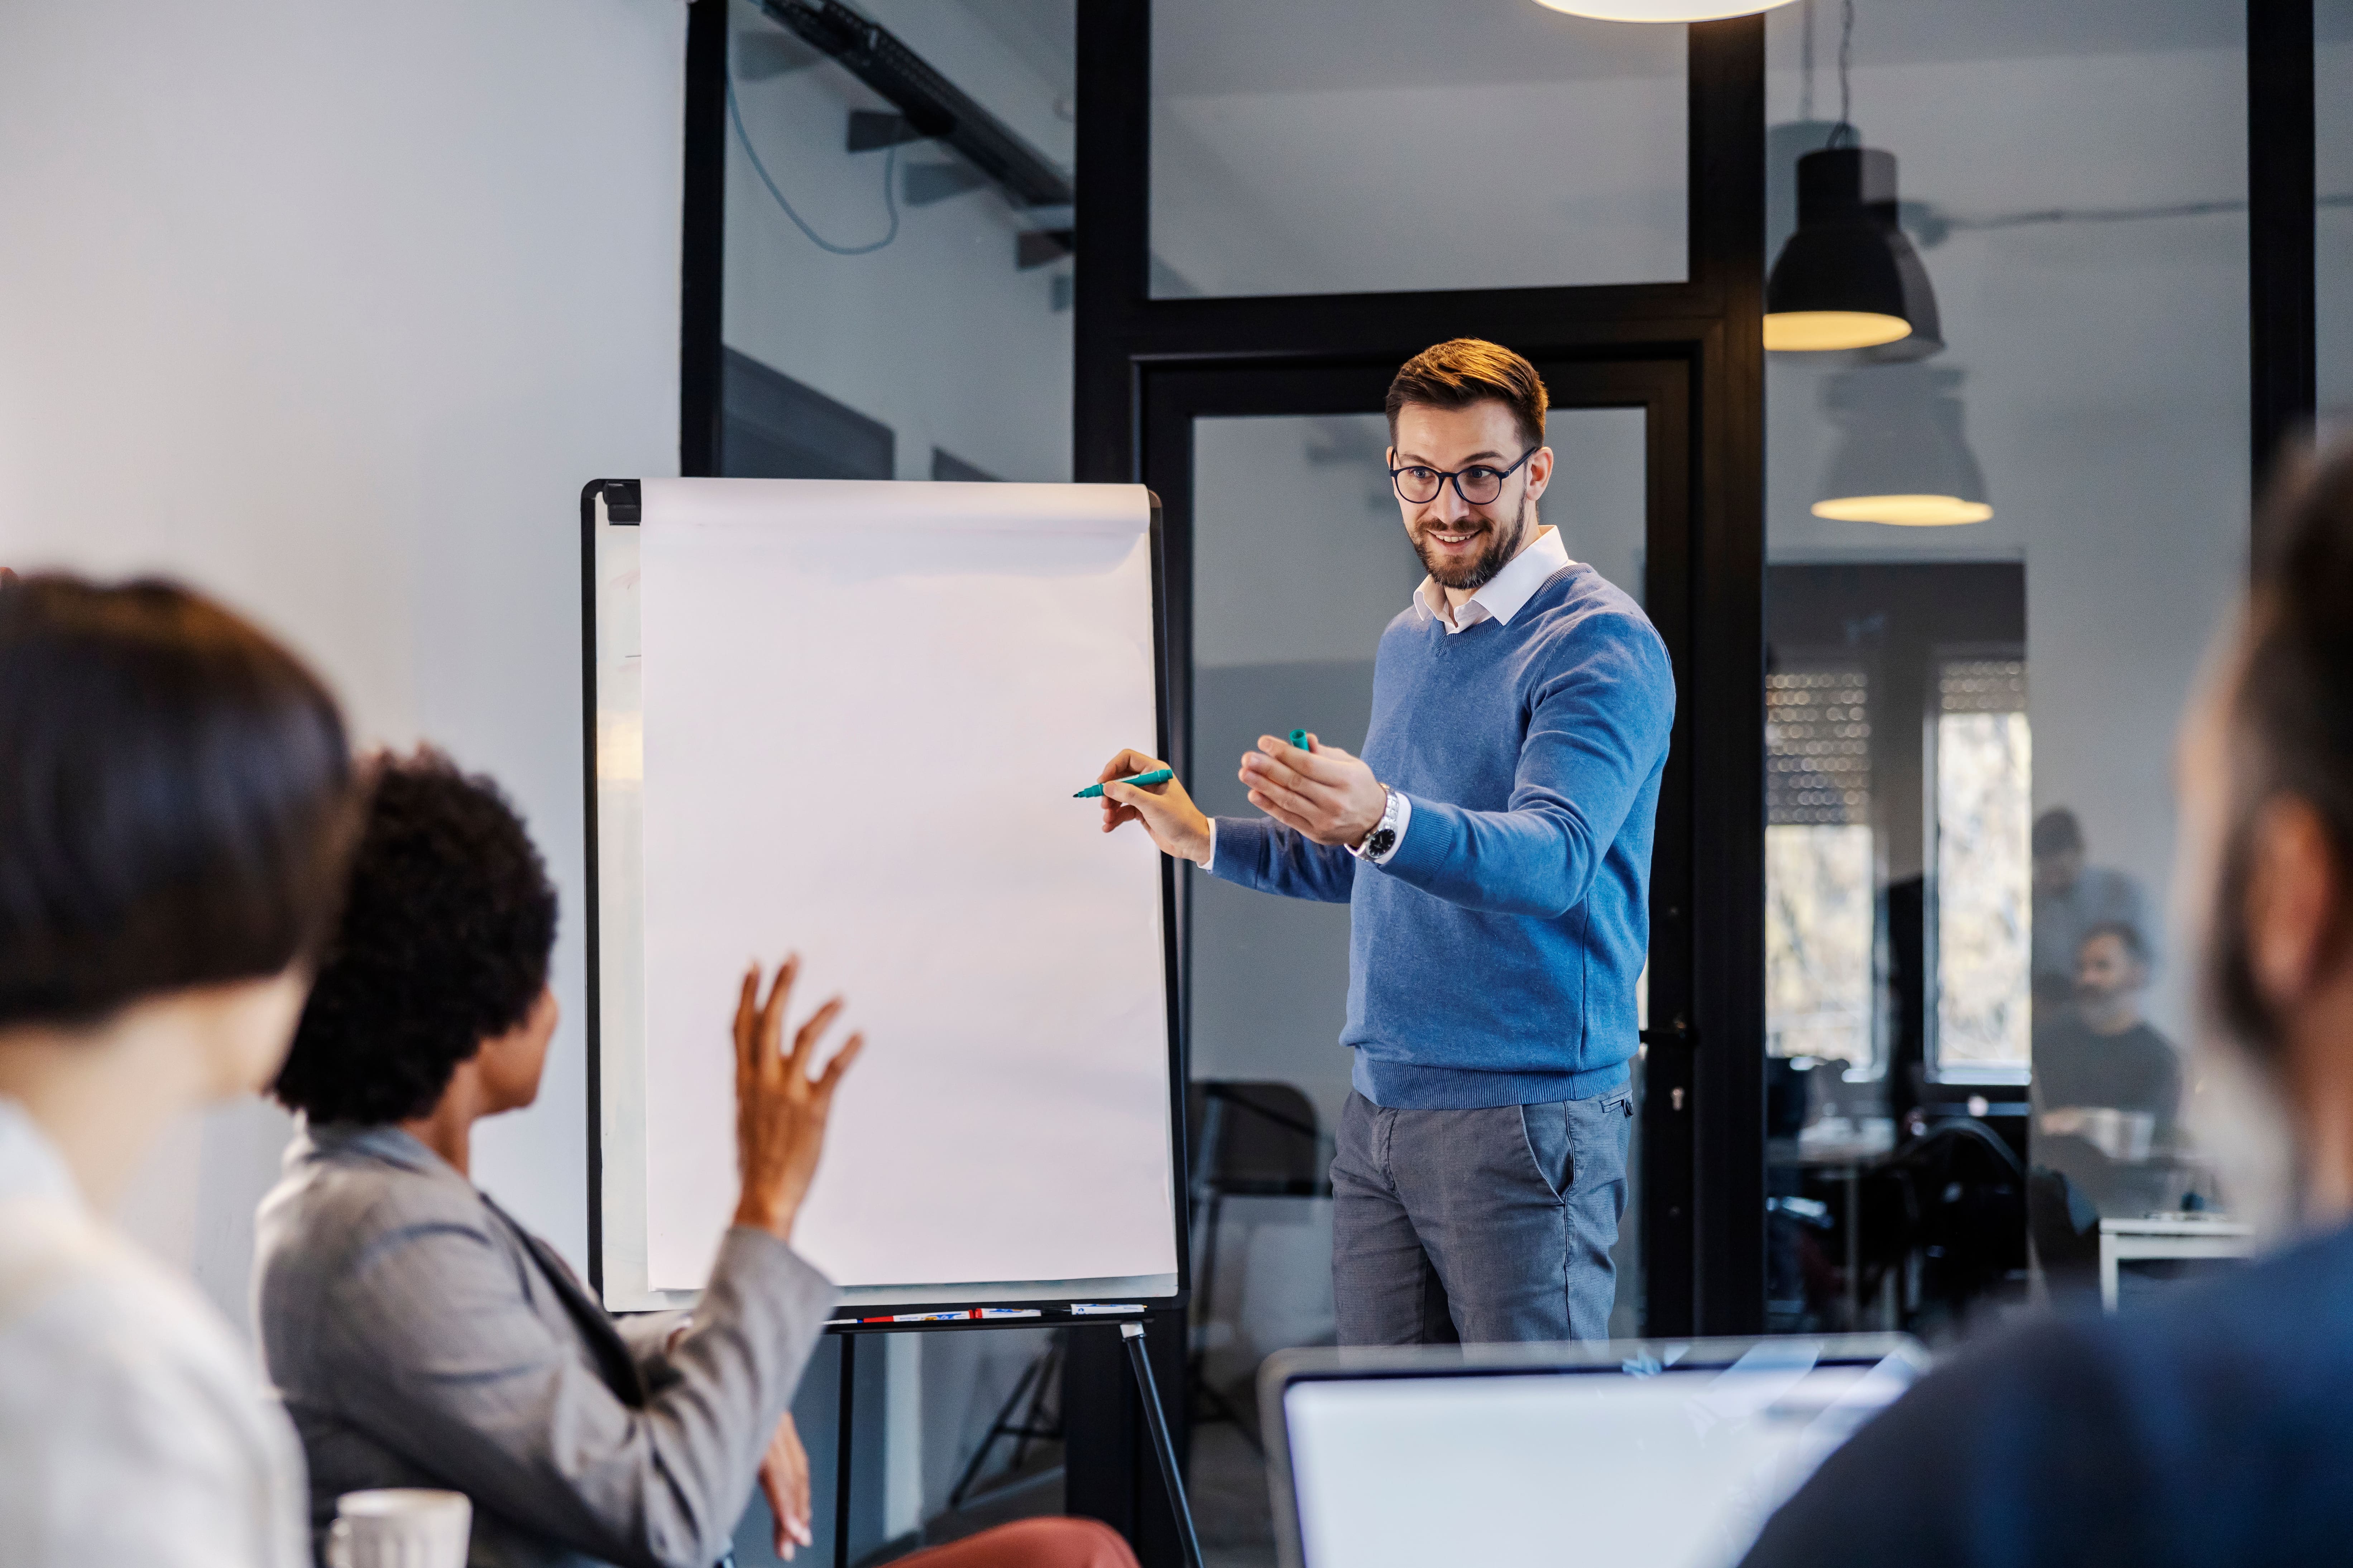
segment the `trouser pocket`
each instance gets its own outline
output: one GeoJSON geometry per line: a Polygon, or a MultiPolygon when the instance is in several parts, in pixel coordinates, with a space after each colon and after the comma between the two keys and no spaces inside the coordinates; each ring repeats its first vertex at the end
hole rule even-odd
{"type": "Polygon", "coordinates": [[[1519,1109],[1524,1142],[1535,1173],[1556,1201],[1562,1201],[1575,1182],[1575,1163],[1567,1101],[1521,1105],[1519,1109]]]}

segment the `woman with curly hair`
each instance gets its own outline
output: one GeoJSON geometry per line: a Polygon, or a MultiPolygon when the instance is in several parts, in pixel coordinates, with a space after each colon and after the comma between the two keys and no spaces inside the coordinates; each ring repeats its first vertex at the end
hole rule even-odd
{"type": "MultiPolygon", "coordinates": [[[[526,1232],[469,1180],[473,1123],[534,1100],[558,1009],[546,982],[557,899],[523,826],[495,786],[425,751],[379,765],[343,913],[274,1092],[305,1121],[259,1216],[258,1311],[265,1360],[307,1449],[313,1530],[325,1531],[343,1491],[376,1487],[444,1487],[473,1502],[472,1564],[708,1568],[725,1554],[756,1479],[771,1500],[780,1554],[811,1542],[807,1469],[786,1405],[835,1298],[834,1287],[788,1245],[818,1157],[832,1095],[860,1045],[855,1035],[813,1076],[818,1044],[842,1008],[839,997],[818,1008],[785,1046],[785,1015],[797,968],[788,958],[762,998],[757,969],[744,975],[735,1019],[740,1200],[693,1318],[669,1314],[612,1320],[548,1245],[526,1232]]],[[[929,1568],[1133,1568],[1124,1543],[1093,1521],[1040,1519],[913,1557],[929,1568]]]]}

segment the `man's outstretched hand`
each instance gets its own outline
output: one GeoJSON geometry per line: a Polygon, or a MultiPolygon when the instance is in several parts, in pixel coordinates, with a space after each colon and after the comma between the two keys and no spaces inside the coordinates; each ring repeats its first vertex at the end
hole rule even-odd
{"type": "Polygon", "coordinates": [[[1103,769],[1097,781],[1103,784],[1103,831],[1108,834],[1128,821],[1141,822],[1155,845],[1170,856],[1207,864],[1213,844],[1209,819],[1195,806],[1180,781],[1173,780],[1158,785],[1141,787],[1111,782],[1169,766],[1166,763],[1129,748],[1117,753],[1103,769]]]}
{"type": "Polygon", "coordinates": [[[1271,735],[1261,736],[1257,750],[1242,756],[1239,777],[1248,788],[1250,801],[1275,820],[1320,844],[1345,847],[1357,844],[1378,825],[1387,806],[1387,793],[1366,763],[1336,747],[1323,745],[1309,736],[1310,749],[1296,748],[1271,735]]]}

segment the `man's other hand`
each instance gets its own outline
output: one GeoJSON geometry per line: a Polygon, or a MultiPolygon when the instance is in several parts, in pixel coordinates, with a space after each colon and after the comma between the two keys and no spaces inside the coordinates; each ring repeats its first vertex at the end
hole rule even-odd
{"type": "Polygon", "coordinates": [[[1250,801],[1276,821],[1323,845],[1353,847],[1379,825],[1387,806],[1387,793],[1366,763],[1339,748],[1321,745],[1312,734],[1308,750],[1295,747],[1276,737],[1261,735],[1257,750],[1242,756],[1239,777],[1248,788],[1250,801]]]}
{"type": "Polygon", "coordinates": [[[1118,752],[1103,769],[1097,781],[1103,784],[1103,832],[1109,833],[1128,821],[1141,822],[1155,845],[1165,853],[1205,866],[1209,860],[1214,841],[1209,819],[1195,806],[1180,781],[1173,780],[1158,785],[1142,787],[1112,782],[1139,773],[1167,768],[1167,763],[1130,748],[1118,752]]]}

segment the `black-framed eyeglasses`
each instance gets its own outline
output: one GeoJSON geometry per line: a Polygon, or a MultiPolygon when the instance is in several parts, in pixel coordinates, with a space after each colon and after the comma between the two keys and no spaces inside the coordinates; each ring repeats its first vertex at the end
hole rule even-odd
{"type": "Polygon", "coordinates": [[[1527,463],[1542,444],[1531,447],[1507,468],[1499,469],[1488,465],[1471,465],[1461,470],[1451,472],[1419,464],[1388,469],[1396,494],[1408,504],[1425,505],[1438,499],[1443,485],[1451,480],[1462,500],[1471,505],[1487,505],[1499,499],[1504,479],[1527,463]]]}

